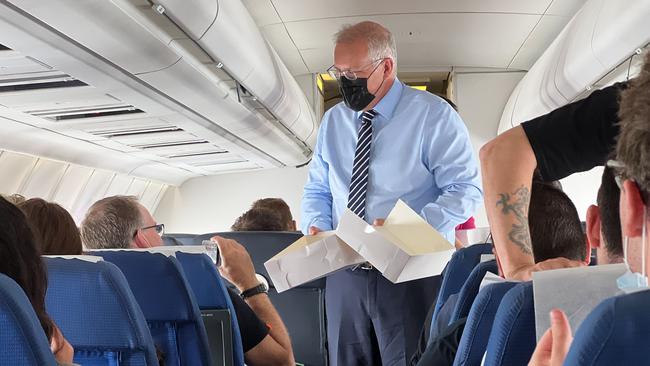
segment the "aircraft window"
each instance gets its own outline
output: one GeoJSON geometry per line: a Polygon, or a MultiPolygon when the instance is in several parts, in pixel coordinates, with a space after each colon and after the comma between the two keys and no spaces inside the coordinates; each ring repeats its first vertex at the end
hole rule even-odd
{"type": "Polygon", "coordinates": [[[127,195],[131,195],[137,197],[140,199],[144,193],[147,187],[148,183],[148,181],[135,178],[129,187],[126,193],[127,195]]]}
{"type": "Polygon", "coordinates": [[[98,170],[94,170],[82,191],[79,193],[78,198],[75,202],[73,211],[71,213],[78,222],[82,219],[91,205],[99,199],[103,198],[111,178],[115,174],[106,171],[98,170]]]}
{"type": "Polygon", "coordinates": [[[51,199],[51,195],[59,184],[68,164],[50,160],[40,159],[30,174],[24,186],[19,193],[27,197],[40,197],[47,200],[51,199]]]}
{"type": "Polygon", "coordinates": [[[121,195],[125,194],[128,190],[132,183],[135,177],[120,174],[116,174],[112,179],[108,187],[108,188],[104,194],[107,198],[108,196],[121,195]]]}
{"type": "Polygon", "coordinates": [[[162,198],[165,192],[167,186],[159,183],[151,182],[147,187],[141,197],[140,203],[148,209],[153,212],[154,209],[162,198]]]}
{"type": "Polygon", "coordinates": [[[25,181],[36,163],[37,159],[31,156],[4,151],[0,156],[0,172],[11,172],[11,174],[3,174],[3,178],[0,181],[0,192],[6,194],[11,194],[18,193],[23,186],[25,181]]]}
{"type": "Polygon", "coordinates": [[[59,203],[61,205],[68,210],[71,211],[83,188],[93,172],[93,169],[88,167],[73,165],[69,165],[62,179],[52,197],[52,201],[59,203]]]}

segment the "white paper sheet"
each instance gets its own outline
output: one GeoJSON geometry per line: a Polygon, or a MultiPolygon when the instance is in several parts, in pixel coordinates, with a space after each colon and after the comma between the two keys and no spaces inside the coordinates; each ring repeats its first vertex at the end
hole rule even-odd
{"type": "Polygon", "coordinates": [[[615,280],[626,272],[626,266],[622,264],[614,264],[562,269],[532,273],[533,284],[537,341],[550,326],[549,314],[552,309],[558,308],[564,311],[569,320],[573,334],[577,331],[578,327],[590,312],[604,299],[621,294],[615,280]]]}

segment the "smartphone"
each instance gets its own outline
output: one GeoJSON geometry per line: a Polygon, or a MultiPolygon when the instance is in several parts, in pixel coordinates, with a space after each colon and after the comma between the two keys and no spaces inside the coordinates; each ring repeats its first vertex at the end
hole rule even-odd
{"type": "Polygon", "coordinates": [[[209,240],[203,240],[202,243],[208,255],[216,266],[220,266],[220,258],[219,249],[217,243],[213,241],[209,240]]]}

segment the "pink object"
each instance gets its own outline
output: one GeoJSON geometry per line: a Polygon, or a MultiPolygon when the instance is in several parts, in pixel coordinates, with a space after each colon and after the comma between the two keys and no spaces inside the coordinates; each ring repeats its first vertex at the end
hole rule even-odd
{"type": "Polygon", "coordinates": [[[470,217],[465,223],[459,225],[454,229],[457,230],[466,230],[475,229],[476,227],[474,217],[470,217]]]}

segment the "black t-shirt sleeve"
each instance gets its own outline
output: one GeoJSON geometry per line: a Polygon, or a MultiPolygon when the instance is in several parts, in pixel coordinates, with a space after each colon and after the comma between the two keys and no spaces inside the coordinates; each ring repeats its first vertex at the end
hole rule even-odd
{"type": "Polygon", "coordinates": [[[543,180],[548,181],[558,180],[576,172],[585,171],[599,165],[604,164],[607,157],[614,148],[619,129],[618,124],[618,104],[620,91],[627,87],[627,83],[618,83],[603,89],[595,91],[586,98],[561,107],[547,114],[521,124],[536,156],[538,168],[543,180]]]}
{"type": "Polygon", "coordinates": [[[268,335],[269,331],[268,327],[259,319],[255,313],[242,298],[231,289],[227,289],[234,307],[239,327],[241,334],[243,350],[246,353],[257,345],[268,335]]]}

